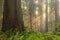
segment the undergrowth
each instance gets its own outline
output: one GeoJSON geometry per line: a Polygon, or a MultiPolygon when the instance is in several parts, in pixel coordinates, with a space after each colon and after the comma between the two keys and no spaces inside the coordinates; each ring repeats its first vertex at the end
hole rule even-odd
{"type": "Polygon", "coordinates": [[[52,32],[40,33],[42,32],[32,32],[34,31],[27,29],[29,28],[25,29],[26,30],[20,33],[19,30],[18,32],[16,28],[14,31],[10,30],[10,31],[3,33],[5,32],[0,31],[0,40],[60,40],[60,24],[56,25],[57,26],[59,27],[56,27],[56,30],[52,32]]]}
{"type": "Polygon", "coordinates": [[[60,40],[60,35],[53,32],[42,33],[40,32],[34,32],[30,30],[26,30],[20,33],[18,33],[20,32],[15,30],[12,32],[11,30],[9,34],[1,32],[0,33],[0,40],[4,40],[2,39],[7,40],[60,40]]]}

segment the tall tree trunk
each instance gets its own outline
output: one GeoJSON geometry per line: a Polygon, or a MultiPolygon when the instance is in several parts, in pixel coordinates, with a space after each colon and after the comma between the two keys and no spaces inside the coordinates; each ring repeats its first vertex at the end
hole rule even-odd
{"type": "Polygon", "coordinates": [[[16,0],[5,0],[4,3],[4,10],[3,17],[4,15],[3,20],[3,24],[2,31],[5,31],[3,32],[10,30],[11,29],[15,29],[16,27],[20,30],[19,31],[25,30],[22,28],[24,28],[23,17],[23,15],[21,9],[21,0],[20,1],[16,0]]]}
{"type": "Polygon", "coordinates": [[[58,8],[59,4],[58,6],[59,1],[57,0],[55,0],[55,21],[56,23],[59,22],[59,12],[58,14],[59,10],[58,11],[59,7],[58,8]]]}
{"type": "Polygon", "coordinates": [[[33,4],[34,6],[33,0],[29,0],[29,8],[30,20],[30,27],[32,30],[32,23],[33,11],[34,10],[33,7],[34,9],[33,4]]]}
{"type": "Polygon", "coordinates": [[[3,18],[3,22],[2,27],[3,25],[2,30],[3,31],[5,32],[11,29],[14,29],[13,25],[14,17],[15,9],[14,0],[4,0],[4,7],[3,18]]]}
{"type": "Polygon", "coordinates": [[[40,31],[43,32],[43,21],[42,23],[43,18],[41,17],[43,17],[42,8],[42,0],[40,0],[40,31]]]}
{"type": "Polygon", "coordinates": [[[17,27],[20,32],[23,31],[24,31],[24,27],[23,16],[21,6],[21,0],[15,0],[15,9],[16,7],[15,12],[14,22],[14,26],[17,27]]]}
{"type": "Polygon", "coordinates": [[[48,11],[47,13],[48,7],[48,0],[46,0],[46,33],[48,30],[48,11]]]}

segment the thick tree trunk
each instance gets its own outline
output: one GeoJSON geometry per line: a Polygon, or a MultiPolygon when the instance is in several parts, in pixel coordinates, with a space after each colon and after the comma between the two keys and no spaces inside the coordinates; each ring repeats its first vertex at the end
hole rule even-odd
{"type": "Polygon", "coordinates": [[[24,31],[24,27],[23,16],[21,6],[21,0],[15,0],[15,9],[16,7],[15,12],[14,22],[14,26],[17,27],[20,32],[23,31],[24,31]]]}
{"type": "Polygon", "coordinates": [[[21,0],[20,1],[16,0],[5,0],[4,5],[4,10],[3,17],[4,15],[3,20],[3,24],[2,31],[6,32],[7,31],[11,29],[14,30],[16,28],[20,30],[18,31],[23,31],[24,29],[23,16],[21,9],[21,0]]]}
{"type": "Polygon", "coordinates": [[[13,29],[13,25],[14,15],[15,11],[14,0],[4,0],[4,6],[3,19],[3,24],[2,27],[3,25],[2,30],[3,31],[5,32],[11,29],[13,29]]]}

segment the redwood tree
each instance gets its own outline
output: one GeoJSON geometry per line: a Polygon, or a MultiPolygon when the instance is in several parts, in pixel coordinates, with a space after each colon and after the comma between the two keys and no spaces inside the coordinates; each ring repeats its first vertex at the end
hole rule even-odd
{"type": "Polygon", "coordinates": [[[2,30],[3,31],[5,32],[11,29],[13,29],[18,28],[20,32],[21,31],[22,31],[24,26],[23,19],[23,15],[21,9],[21,0],[4,0],[4,6],[3,19],[3,23],[2,27],[3,25],[2,30]],[[19,2],[20,2],[20,3],[19,4],[19,2]]]}

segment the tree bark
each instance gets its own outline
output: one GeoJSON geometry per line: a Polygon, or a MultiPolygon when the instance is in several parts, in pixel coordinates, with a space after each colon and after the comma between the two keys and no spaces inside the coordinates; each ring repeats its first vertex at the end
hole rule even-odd
{"type": "Polygon", "coordinates": [[[22,11],[21,6],[21,0],[15,0],[15,9],[16,7],[15,11],[14,22],[14,27],[17,27],[20,32],[23,31],[24,31],[24,24],[22,11]]]}
{"type": "Polygon", "coordinates": [[[3,17],[3,22],[2,27],[3,25],[2,30],[4,32],[5,32],[11,29],[14,29],[16,27],[13,27],[14,20],[15,8],[15,2],[14,4],[15,0],[4,0],[4,4],[3,17]]]}
{"type": "Polygon", "coordinates": [[[5,0],[4,3],[4,10],[3,17],[4,15],[3,20],[3,24],[2,31],[6,32],[7,31],[11,29],[14,30],[16,28],[20,30],[18,31],[23,31],[24,29],[23,16],[21,9],[21,0],[20,1],[16,0],[18,1],[14,0],[5,0]]]}
{"type": "Polygon", "coordinates": [[[60,8],[58,7],[59,5],[58,6],[59,2],[58,0],[55,0],[55,21],[56,23],[59,22],[59,12],[58,14],[59,10],[58,9],[60,8]]]}
{"type": "Polygon", "coordinates": [[[48,10],[47,12],[48,8],[48,0],[46,0],[46,32],[48,32],[48,10]]]}

